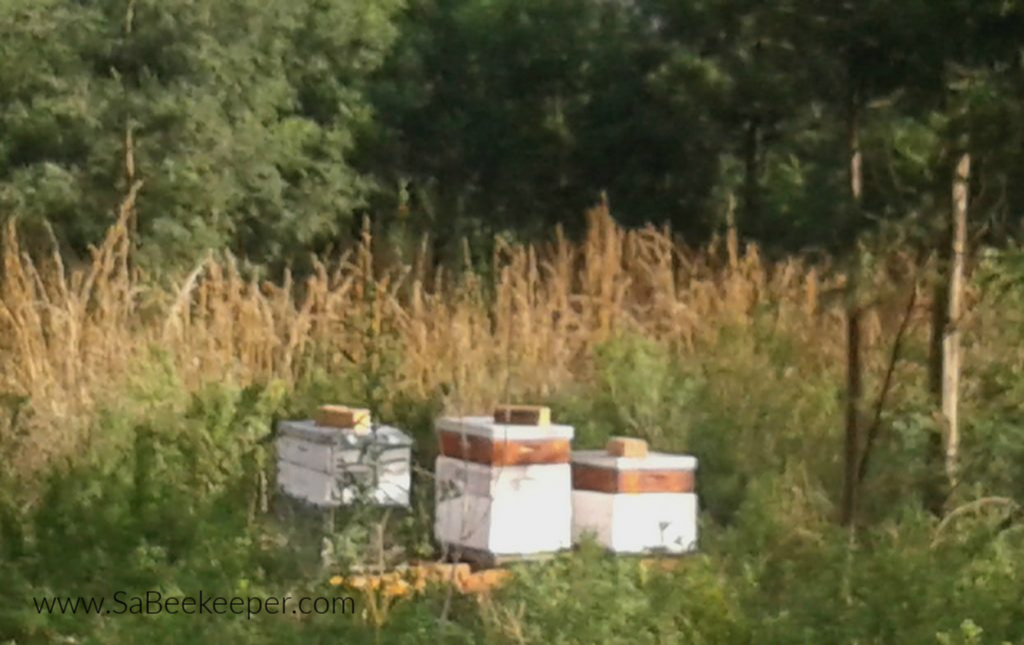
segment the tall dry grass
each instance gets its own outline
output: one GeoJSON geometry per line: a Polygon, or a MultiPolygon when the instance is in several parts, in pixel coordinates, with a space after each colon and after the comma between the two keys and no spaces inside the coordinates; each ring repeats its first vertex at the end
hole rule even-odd
{"type": "MultiPolygon", "coordinates": [[[[57,252],[32,256],[23,250],[14,221],[7,225],[2,244],[3,271],[0,281],[0,393],[28,403],[20,425],[28,431],[11,459],[29,471],[80,446],[82,419],[155,346],[167,351],[187,388],[213,380],[246,383],[275,377],[294,382],[308,367],[311,354],[335,371],[370,360],[375,335],[387,335],[397,343],[400,365],[389,387],[421,397],[447,388],[450,408],[477,409],[508,396],[546,396],[571,380],[586,377],[590,349],[619,333],[629,332],[660,341],[684,360],[715,344],[723,330],[763,329],[784,331],[806,341],[806,360],[824,370],[842,363],[842,307],[833,296],[844,278],[827,267],[811,267],[798,258],[766,263],[754,245],[741,246],[736,239],[714,240],[703,249],[688,249],[664,229],[623,230],[615,224],[604,205],[590,211],[586,238],[575,244],[557,230],[549,243],[538,245],[497,245],[491,285],[472,272],[452,273],[429,269],[423,253],[409,266],[380,266],[369,231],[355,249],[335,263],[316,262],[314,273],[303,281],[259,282],[246,276],[231,256],[209,257],[173,289],[159,288],[130,270],[129,209],[124,209],[87,267],[68,269],[57,252]]],[[[887,312],[879,305],[869,318],[867,344],[884,341],[887,312]]],[[[8,415],[0,414],[0,446],[14,444],[8,415]]],[[[889,276],[880,272],[879,289],[893,289],[889,276]]]]}

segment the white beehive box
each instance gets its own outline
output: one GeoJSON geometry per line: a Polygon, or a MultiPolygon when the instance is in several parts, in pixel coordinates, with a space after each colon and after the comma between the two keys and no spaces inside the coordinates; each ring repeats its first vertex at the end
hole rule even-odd
{"type": "Polygon", "coordinates": [[[573,510],[572,533],[574,544],[589,536],[613,552],[626,554],[643,553],[683,554],[696,549],[698,536],[698,499],[695,489],[696,458],[690,456],[653,453],[640,456],[620,457],[605,451],[577,451],[572,454],[573,485],[572,500],[573,510]]]}
{"type": "Polygon", "coordinates": [[[410,465],[412,440],[408,435],[393,427],[383,426],[367,431],[322,426],[311,420],[280,422],[278,426],[277,453],[278,485],[289,495],[317,506],[332,506],[349,505],[361,502],[386,506],[408,506],[411,483],[410,465]]]}
{"type": "Polygon", "coordinates": [[[501,556],[543,554],[571,548],[571,472],[569,464],[548,465],[510,466],[495,468],[440,456],[436,463],[436,473],[439,489],[435,521],[435,531],[439,541],[451,547],[462,547],[501,556]]]}
{"type": "Polygon", "coordinates": [[[435,536],[441,544],[451,550],[459,549],[506,557],[527,557],[557,552],[571,547],[571,486],[570,445],[574,432],[572,426],[496,423],[493,417],[440,418],[436,423],[441,453],[436,462],[436,503],[435,536]]]}

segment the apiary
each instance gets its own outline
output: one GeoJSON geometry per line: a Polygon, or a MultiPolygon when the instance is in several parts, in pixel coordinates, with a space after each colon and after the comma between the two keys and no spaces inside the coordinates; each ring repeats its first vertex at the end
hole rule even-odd
{"type": "Polygon", "coordinates": [[[364,503],[386,506],[408,506],[411,481],[410,467],[412,439],[399,429],[387,426],[373,427],[367,411],[337,406],[324,406],[313,420],[283,421],[278,424],[277,453],[278,486],[288,495],[317,506],[337,506],[364,503]]]}
{"type": "Polygon", "coordinates": [[[548,409],[528,406],[503,406],[492,416],[444,418],[436,422],[440,451],[435,470],[436,494],[435,536],[442,545],[482,560],[527,558],[571,548],[571,487],[570,446],[574,431],[571,426],[550,424],[548,409]]]}
{"type": "Polygon", "coordinates": [[[606,450],[577,451],[572,453],[572,537],[576,544],[589,534],[600,544],[616,553],[656,553],[681,554],[695,550],[698,536],[698,497],[695,491],[695,476],[697,461],[693,456],[648,452],[646,443],[638,439],[616,438],[610,441],[606,450]]]}

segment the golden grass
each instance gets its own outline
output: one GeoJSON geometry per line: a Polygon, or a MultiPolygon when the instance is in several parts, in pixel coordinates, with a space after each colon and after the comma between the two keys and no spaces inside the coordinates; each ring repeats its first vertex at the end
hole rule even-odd
{"type": "MultiPolygon", "coordinates": [[[[20,247],[17,226],[11,221],[4,231],[0,280],[0,391],[28,398],[32,410],[29,440],[20,444],[15,461],[28,470],[77,448],[82,423],[96,403],[154,346],[167,351],[187,388],[225,379],[243,384],[276,377],[293,383],[308,367],[313,352],[335,370],[377,359],[368,350],[381,334],[390,334],[399,349],[400,366],[389,387],[415,396],[431,395],[444,384],[452,394],[447,406],[463,411],[488,409],[508,396],[543,398],[571,380],[585,377],[590,349],[624,330],[656,339],[684,359],[714,345],[723,330],[749,329],[755,319],[767,330],[783,330],[805,340],[808,363],[827,370],[842,365],[842,304],[832,296],[843,279],[827,267],[810,267],[797,257],[772,264],[763,260],[756,246],[716,240],[701,250],[688,250],[663,229],[622,230],[603,206],[591,210],[585,239],[575,244],[557,230],[548,244],[497,246],[493,284],[470,272],[454,274],[428,270],[423,252],[411,266],[379,266],[368,231],[359,246],[333,265],[317,262],[313,274],[300,284],[289,276],[275,284],[248,279],[232,257],[208,258],[173,289],[158,288],[130,270],[126,208],[86,267],[68,270],[58,253],[31,257],[20,247]]],[[[867,346],[884,339],[888,324],[885,306],[877,306],[869,317],[867,346]]],[[[5,445],[5,416],[0,409],[0,449],[5,445]]],[[[891,289],[883,275],[879,290],[891,289]]]]}

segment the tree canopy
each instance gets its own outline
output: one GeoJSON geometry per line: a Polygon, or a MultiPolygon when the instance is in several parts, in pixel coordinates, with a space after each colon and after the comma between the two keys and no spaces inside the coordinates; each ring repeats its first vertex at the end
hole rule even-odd
{"type": "Polygon", "coordinates": [[[1024,7],[1018,0],[936,3],[705,0],[683,3],[660,0],[90,0],[1,0],[0,5],[0,216],[50,222],[66,250],[82,252],[99,238],[133,181],[144,182],[136,203],[141,259],[155,268],[192,261],[205,248],[226,248],[257,262],[293,261],[347,236],[363,215],[412,232],[432,231],[442,242],[507,233],[529,237],[559,222],[573,231],[603,191],[623,224],[667,223],[690,240],[699,241],[720,225],[730,199],[736,202],[740,231],[769,248],[792,250],[850,244],[844,218],[846,147],[851,109],[857,110],[864,170],[863,227],[880,220],[939,221],[947,210],[951,151],[969,145],[975,159],[975,217],[993,242],[1020,235],[1024,190],[1014,179],[1024,168],[1024,116],[1021,112],[1024,7]]]}

